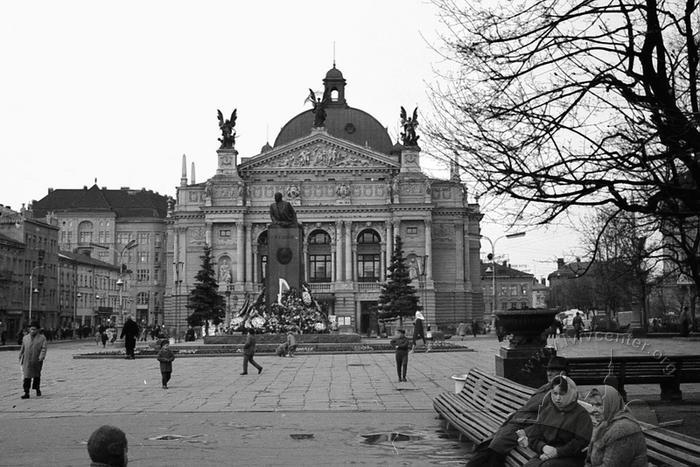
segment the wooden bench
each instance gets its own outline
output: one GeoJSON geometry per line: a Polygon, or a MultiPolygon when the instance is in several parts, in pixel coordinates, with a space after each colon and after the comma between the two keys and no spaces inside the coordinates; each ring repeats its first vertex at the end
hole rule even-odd
{"type": "MultiPolygon", "coordinates": [[[[434,409],[445,422],[447,429],[454,428],[459,432],[459,438],[466,437],[476,445],[489,438],[503,424],[510,414],[521,407],[531,397],[535,390],[503,378],[488,374],[478,369],[473,369],[467,374],[463,390],[458,394],[447,392],[438,395],[434,401],[434,409]]],[[[700,440],[648,424],[641,423],[646,439],[648,457],[651,465],[677,467],[700,466],[700,440]]],[[[505,464],[514,467],[523,465],[536,454],[528,448],[518,447],[507,456],[505,464]]]]}
{"type": "Polygon", "coordinates": [[[618,390],[626,399],[625,385],[634,384],[659,384],[661,389],[661,400],[682,400],[682,394],[679,384],[700,382],[700,356],[660,356],[656,358],[650,355],[646,356],[587,357],[579,357],[567,358],[569,366],[568,375],[579,385],[597,385],[602,384],[604,378],[609,375],[614,375],[618,380],[618,390]]]}

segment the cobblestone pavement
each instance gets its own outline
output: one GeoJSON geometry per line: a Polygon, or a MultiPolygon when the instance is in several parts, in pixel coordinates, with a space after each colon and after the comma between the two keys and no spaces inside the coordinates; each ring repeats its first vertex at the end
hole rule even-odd
{"type": "MultiPolygon", "coordinates": [[[[259,376],[252,367],[249,375],[241,376],[241,357],[176,358],[169,391],[161,389],[158,362],[154,359],[72,359],[73,354],[94,351],[97,347],[90,341],[50,344],[42,378],[42,397],[21,401],[21,372],[16,351],[0,352],[0,455],[0,465],[87,465],[84,441],[99,424],[110,423],[124,428],[129,436],[132,465],[410,465],[463,463],[468,445],[444,438],[432,407],[432,399],[443,391],[453,391],[452,375],[476,366],[492,373],[498,342],[489,335],[455,341],[473,348],[475,352],[431,353],[415,352],[409,357],[408,383],[398,383],[393,354],[300,355],[290,359],[263,355],[255,359],[265,368],[259,376]],[[382,441],[382,433],[408,433],[405,442],[382,441]],[[190,437],[179,440],[161,441],[148,439],[168,432],[190,437]],[[379,433],[377,443],[368,443],[363,434],[379,433]],[[297,440],[290,434],[314,434],[308,439],[297,440]]],[[[565,344],[560,338],[560,355],[604,355],[638,351],[627,344],[593,340],[565,344]]],[[[699,352],[700,342],[675,339],[654,339],[647,345],[668,354],[699,352]]],[[[630,395],[658,395],[658,386],[629,386],[630,395]]],[[[700,390],[699,385],[683,385],[684,395],[692,399],[700,390]]]]}

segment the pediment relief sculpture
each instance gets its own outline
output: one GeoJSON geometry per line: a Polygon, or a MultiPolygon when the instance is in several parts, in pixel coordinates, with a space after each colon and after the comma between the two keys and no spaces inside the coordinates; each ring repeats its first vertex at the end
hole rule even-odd
{"type": "Polygon", "coordinates": [[[262,168],[291,168],[300,167],[321,168],[366,167],[388,164],[347,149],[334,145],[323,142],[317,142],[308,146],[286,153],[277,156],[253,166],[255,169],[262,168]]]}

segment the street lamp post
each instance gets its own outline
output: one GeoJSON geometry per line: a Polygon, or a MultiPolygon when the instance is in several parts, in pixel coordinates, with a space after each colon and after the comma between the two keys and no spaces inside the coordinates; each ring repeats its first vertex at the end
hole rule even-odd
{"type": "Polygon", "coordinates": [[[180,337],[180,298],[182,279],[180,279],[180,269],[184,266],[184,262],[180,261],[174,263],[175,269],[175,286],[176,324],[176,333],[178,341],[180,337]]]}
{"type": "Polygon", "coordinates": [[[496,302],[497,293],[496,295],[496,263],[495,246],[499,240],[505,238],[509,239],[522,237],[527,234],[524,232],[519,232],[517,233],[509,234],[501,236],[492,241],[490,238],[484,235],[480,237],[486,239],[489,243],[491,247],[491,256],[492,282],[492,297],[491,318],[491,322],[493,326],[495,322],[496,302]]]}
{"type": "Polygon", "coordinates": [[[124,311],[123,302],[122,291],[124,287],[123,272],[123,256],[126,251],[135,248],[139,244],[133,239],[126,244],[122,247],[119,256],[119,260],[118,264],[119,268],[119,277],[116,284],[119,290],[120,313],[121,325],[123,325],[124,321],[124,311]]]}
{"type": "Polygon", "coordinates": [[[43,268],[46,266],[44,265],[38,265],[33,268],[30,273],[30,277],[29,300],[29,306],[28,311],[29,321],[31,324],[32,318],[32,302],[34,291],[33,282],[33,278],[34,272],[38,269],[43,268]]]}

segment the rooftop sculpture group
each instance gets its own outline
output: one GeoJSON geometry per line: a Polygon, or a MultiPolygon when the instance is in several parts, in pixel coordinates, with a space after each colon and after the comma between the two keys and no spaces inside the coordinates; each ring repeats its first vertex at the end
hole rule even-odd
{"type": "Polygon", "coordinates": [[[402,144],[405,146],[417,146],[417,142],[419,138],[416,134],[416,130],[415,130],[418,125],[418,121],[417,106],[414,110],[412,117],[408,117],[405,108],[401,105],[401,111],[400,115],[401,119],[401,123],[404,130],[401,134],[402,144]]]}
{"type": "Polygon", "coordinates": [[[219,127],[222,133],[222,137],[217,140],[221,142],[220,149],[227,148],[233,148],[235,144],[235,140],[236,134],[234,128],[236,123],[237,115],[237,109],[234,109],[229,120],[225,120],[221,111],[217,109],[219,123],[219,127]]]}

